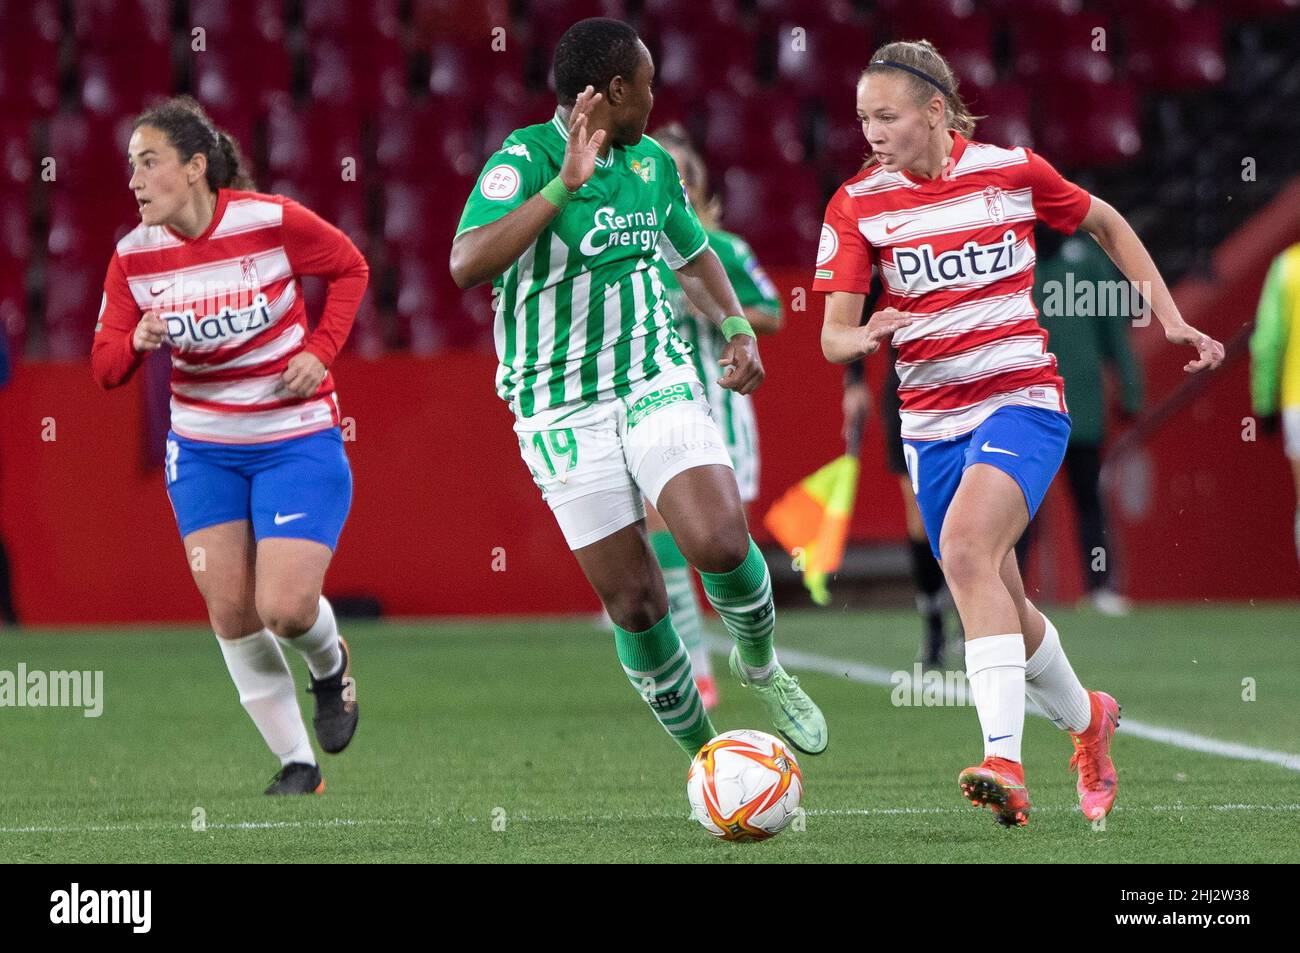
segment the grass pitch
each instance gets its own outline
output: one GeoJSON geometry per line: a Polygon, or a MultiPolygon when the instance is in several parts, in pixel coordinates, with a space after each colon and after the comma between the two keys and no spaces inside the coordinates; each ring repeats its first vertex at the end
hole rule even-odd
{"type": "MultiPolygon", "coordinates": [[[[0,671],[103,670],[103,716],[87,719],[79,709],[0,707],[0,862],[427,862],[431,861],[834,862],[1300,862],[1300,771],[1135,737],[1121,728],[1113,748],[1120,779],[1119,806],[1098,831],[1075,808],[1069,738],[1040,717],[1028,719],[1024,753],[1033,811],[1028,829],[1006,831],[959,798],[955,774],[981,757],[978,721],[971,707],[895,707],[890,687],[862,682],[863,667],[911,669],[920,625],[912,612],[781,612],[777,644],[819,658],[815,673],[790,664],[827,715],[832,739],[825,755],[800,757],[805,779],[805,825],[759,845],[715,842],[689,817],[685,796],[686,758],[656,724],[621,674],[609,635],[587,620],[484,623],[346,623],[363,716],[358,734],[345,754],[322,757],[325,796],[275,800],[260,793],[277,766],[240,706],[209,631],[194,629],[35,631],[0,635],[0,671]]],[[[1108,690],[1120,700],[1126,720],[1181,731],[1185,745],[1216,741],[1297,754],[1300,732],[1294,687],[1300,680],[1300,611],[1290,606],[1150,609],[1120,620],[1057,609],[1051,614],[1084,684],[1108,690]]],[[[770,727],[718,658],[723,703],[713,717],[718,730],[770,727]]],[[[291,658],[300,690],[307,684],[304,666],[291,658]]]]}

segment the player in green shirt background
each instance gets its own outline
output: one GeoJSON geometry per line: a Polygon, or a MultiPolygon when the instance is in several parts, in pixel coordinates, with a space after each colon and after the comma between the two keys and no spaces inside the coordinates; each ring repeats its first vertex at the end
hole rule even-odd
{"type": "Polygon", "coordinates": [[[686,345],[674,329],[672,312],[654,258],[662,255],[696,310],[720,327],[727,342],[718,361],[721,387],[748,395],[764,378],[753,331],[683,189],[675,162],[645,131],[652,105],[653,58],[629,25],[594,17],[571,26],[556,46],[553,73],[560,107],[549,121],[514,131],[488,160],[466,205],[449,258],[452,277],[463,290],[491,280],[496,298],[497,391],[514,412],[521,453],[581,567],[614,623],[616,650],[627,676],[671,736],[692,756],[716,734],[696,689],[690,659],[670,616],[664,583],[646,534],[643,496],[659,510],[685,558],[700,572],[707,595],[735,641],[730,669],[762,702],[777,731],[802,752],[818,753],[827,747],[826,723],[819,709],[777,661],[773,648],[775,613],[768,570],[750,535],[732,467],[686,345]]]}
{"type": "MultiPolygon", "coordinates": [[[[782,325],[782,310],[778,292],[744,239],[720,228],[721,201],[711,192],[707,167],[680,123],[657,129],[653,138],[669,152],[678,168],[689,199],[752,327],[758,334],[774,334],[782,325]]],[[[747,507],[757,497],[759,470],[757,423],[751,397],[718,385],[715,368],[727,341],[717,326],[692,308],[667,263],[661,258],[655,261],[674,313],[676,332],[692,346],[693,361],[734,468],[741,501],[747,507]]],[[[711,709],[718,703],[718,689],[707,650],[690,567],[663,521],[651,505],[646,512],[650,539],[663,573],[673,621],[692,658],[698,688],[706,709],[711,709]]]]}

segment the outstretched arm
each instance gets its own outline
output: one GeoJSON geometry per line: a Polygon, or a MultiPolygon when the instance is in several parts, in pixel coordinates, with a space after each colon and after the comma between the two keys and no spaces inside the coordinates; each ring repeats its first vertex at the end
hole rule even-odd
{"type": "Polygon", "coordinates": [[[1128,280],[1135,282],[1165,330],[1166,339],[1172,343],[1193,346],[1199,351],[1197,358],[1187,363],[1184,368],[1188,373],[1218,367],[1224,359],[1224,349],[1221,343],[1193,328],[1184,321],[1163,279],[1150,255],[1135,232],[1124,217],[1108,203],[1092,195],[1089,209],[1080,226],[1090,233],[1128,280]]]}

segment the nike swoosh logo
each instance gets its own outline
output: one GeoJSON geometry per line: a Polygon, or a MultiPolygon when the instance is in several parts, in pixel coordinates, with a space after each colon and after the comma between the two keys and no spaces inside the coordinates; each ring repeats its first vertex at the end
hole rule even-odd
{"type": "Polygon", "coordinates": [[[992,736],[988,736],[987,739],[988,742],[994,742],[1008,738],[1012,737],[1012,734],[1006,734],[1006,735],[994,737],[992,736]]]}
{"type": "Polygon", "coordinates": [[[149,292],[152,295],[156,296],[161,294],[169,288],[171,287],[171,283],[170,282],[159,285],[156,284],[150,287],[149,292]]]}
{"type": "Polygon", "coordinates": [[[283,516],[277,512],[274,517],[274,521],[275,525],[281,525],[304,517],[308,514],[304,512],[291,514],[283,516]]]}
{"type": "Polygon", "coordinates": [[[1001,453],[1014,456],[1018,456],[1018,453],[1003,449],[990,446],[989,442],[986,440],[980,448],[982,452],[991,453],[1001,453]]]}
{"type": "Polygon", "coordinates": [[[909,221],[892,225],[888,223],[885,224],[885,233],[888,235],[905,226],[911,223],[910,219],[909,221]]]}

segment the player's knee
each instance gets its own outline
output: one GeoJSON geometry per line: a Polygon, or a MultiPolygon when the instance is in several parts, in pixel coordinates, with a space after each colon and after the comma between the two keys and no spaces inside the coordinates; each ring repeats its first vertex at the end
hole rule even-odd
{"type": "Polygon", "coordinates": [[[639,585],[627,587],[605,599],[605,605],[612,621],[618,626],[630,632],[641,632],[649,629],[659,622],[668,612],[666,600],[660,597],[653,586],[648,584],[643,586],[639,585]]]}
{"type": "Polygon", "coordinates": [[[301,595],[278,593],[267,597],[258,601],[259,615],[267,628],[280,638],[294,638],[306,632],[315,622],[319,609],[319,598],[314,595],[301,595]]]}
{"type": "Polygon", "coordinates": [[[699,571],[713,573],[723,573],[732,571],[743,563],[749,552],[749,536],[743,518],[727,522],[724,526],[693,528],[679,544],[684,556],[699,571]]]}
{"type": "Polygon", "coordinates": [[[997,576],[997,568],[992,554],[978,541],[959,536],[941,540],[941,555],[943,572],[950,587],[959,588],[984,584],[990,575],[997,576]]]}
{"type": "Polygon", "coordinates": [[[255,614],[250,614],[244,600],[215,598],[207,600],[207,607],[211,625],[215,634],[222,639],[235,639],[258,631],[262,624],[255,614]]]}

